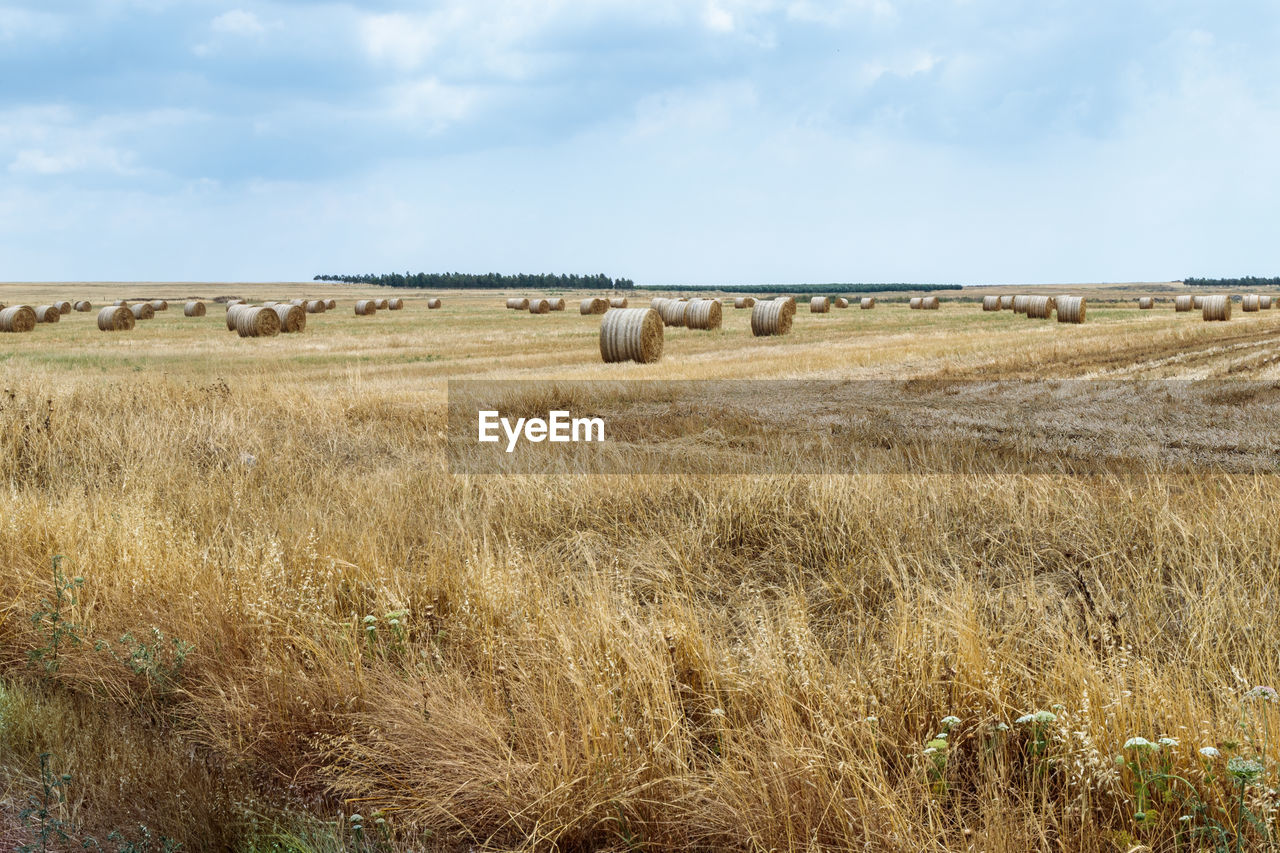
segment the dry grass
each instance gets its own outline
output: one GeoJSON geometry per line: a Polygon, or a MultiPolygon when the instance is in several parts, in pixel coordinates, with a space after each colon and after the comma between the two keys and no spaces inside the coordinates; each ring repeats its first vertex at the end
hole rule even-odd
{"type": "MultiPolygon", "coordinates": [[[[747,312],[729,312],[718,331],[667,328],[664,360],[654,365],[600,363],[597,318],[562,313],[536,320],[502,308],[505,296],[450,294],[437,312],[417,298],[373,324],[346,311],[312,316],[305,333],[246,343],[223,330],[223,318],[163,315],[125,336],[101,335],[88,314],[5,339],[0,389],[0,843],[22,841],[16,813],[38,784],[38,753],[48,751],[72,778],[63,815],[84,833],[146,825],[195,849],[257,849],[330,821],[327,839],[301,849],[360,849],[345,816],[382,811],[398,848],[1040,850],[1173,849],[1177,804],[1148,806],[1149,822],[1136,824],[1135,778],[1112,760],[1129,736],[1179,738],[1166,752],[1211,808],[1230,813],[1232,792],[1219,763],[1211,779],[1195,749],[1240,740],[1242,707],[1251,733],[1277,731],[1277,705],[1240,700],[1251,685],[1276,681],[1280,631],[1280,494],[1270,477],[832,476],[778,477],[460,477],[443,468],[444,379],[455,377],[682,378],[765,377],[1154,376],[1280,378],[1279,317],[1260,312],[1221,323],[1101,301],[1092,293],[1085,325],[1037,324],[969,302],[925,314],[882,299],[875,311],[798,318],[787,338],[752,338],[747,312]],[[62,615],[82,643],[61,636],[56,670],[29,656],[51,646],[54,554],[69,576],[85,578],[62,615]],[[1019,715],[1061,704],[1041,749],[1019,715]],[[948,714],[958,716],[942,768],[924,750],[948,714]]],[[[306,286],[63,287],[57,292],[93,299],[237,295],[257,300],[331,292],[306,286]]],[[[36,302],[45,292],[0,286],[0,302],[36,302]]],[[[1276,745],[1258,742],[1275,787],[1276,745]]]]}

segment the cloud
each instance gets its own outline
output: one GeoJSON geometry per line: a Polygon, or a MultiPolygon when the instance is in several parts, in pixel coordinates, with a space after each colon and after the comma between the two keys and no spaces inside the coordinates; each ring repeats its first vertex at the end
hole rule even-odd
{"type": "Polygon", "coordinates": [[[254,37],[261,36],[266,32],[266,28],[254,13],[240,9],[234,9],[217,16],[211,21],[210,26],[213,32],[220,34],[245,37],[254,37]]]}

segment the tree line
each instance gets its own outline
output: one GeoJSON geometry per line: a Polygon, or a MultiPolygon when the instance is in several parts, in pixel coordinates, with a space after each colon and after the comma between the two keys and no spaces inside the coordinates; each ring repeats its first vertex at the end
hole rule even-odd
{"type": "Polygon", "coordinates": [[[352,284],[370,284],[402,288],[435,289],[519,289],[538,290],[557,289],[624,290],[635,289],[634,281],[626,278],[614,279],[604,275],[524,274],[507,275],[496,273],[475,274],[461,273],[407,273],[344,275],[317,274],[313,280],[342,282],[352,284]]]}
{"type": "Polygon", "coordinates": [[[1262,277],[1248,276],[1240,278],[1204,278],[1188,277],[1183,280],[1184,285],[1194,287],[1208,287],[1222,289],[1246,289],[1258,287],[1280,286],[1280,277],[1262,277]]]}

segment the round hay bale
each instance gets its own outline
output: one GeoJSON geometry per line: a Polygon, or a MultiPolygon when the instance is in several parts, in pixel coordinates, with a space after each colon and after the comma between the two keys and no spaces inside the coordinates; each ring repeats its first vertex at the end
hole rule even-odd
{"type": "Polygon", "coordinates": [[[1001,297],[997,296],[984,296],[982,302],[982,310],[985,312],[995,311],[997,312],[1001,310],[1001,297]]]}
{"type": "Polygon", "coordinates": [[[1000,310],[1013,310],[1014,302],[1015,297],[1011,295],[1005,295],[1000,297],[1000,310]]]}
{"type": "Polygon", "coordinates": [[[155,314],[155,310],[150,302],[143,302],[129,307],[133,313],[136,320],[147,320],[154,319],[155,314]]]}
{"type": "Polygon", "coordinates": [[[359,300],[355,303],[354,310],[356,316],[370,316],[376,313],[377,308],[375,300],[359,300]]]}
{"type": "Polygon", "coordinates": [[[1273,302],[1273,297],[1269,295],[1260,295],[1260,308],[1263,310],[1271,310],[1273,302]]]}
{"type": "Polygon", "coordinates": [[[72,303],[68,301],[63,301],[54,303],[62,315],[71,313],[72,309],[72,303]]]}
{"type": "Polygon", "coordinates": [[[81,300],[74,303],[74,310],[78,312],[88,312],[92,310],[92,304],[88,301],[81,300]]]}
{"type": "Polygon", "coordinates": [[[529,300],[526,298],[508,298],[506,301],[506,308],[513,310],[527,310],[529,306],[529,300]]]}
{"type": "Polygon", "coordinates": [[[909,308],[913,310],[918,310],[922,307],[923,299],[922,297],[914,297],[909,299],[909,308]]]}
{"type": "Polygon", "coordinates": [[[388,310],[396,311],[397,310],[403,310],[404,306],[404,302],[402,298],[397,297],[395,298],[391,298],[387,300],[387,304],[388,310]]]}
{"type": "Polygon", "coordinates": [[[112,303],[114,306],[125,307],[130,307],[130,303],[126,300],[116,300],[112,303]]]}
{"type": "Polygon", "coordinates": [[[1202,317],[1204,321],[1229,321],[1231,317],[1231,298],[1226,295],[1209,295],[1202,297],[1202,317]]]}
{"type": "Polygon", "coordinates": [[[1139,297],[1138,302],[1138,308],[1141,310],[1149,310],[1154,308],[1154,297],[1145,296],[1143,297],[1139,297]]]}
{"type": "Polygon", "coordinates": [[[168,305],[167,301],[160,299],[150,301],[151,306],[154,312],[167,311],[168,309],[168,305]]]}
{"type": "Polygon", "coordinates": [[[379,310],[387,310],[388,306],[388,300],[385,298],[380,298],[375,300],[375,307],[379,310]]]}
{"type": "Polygon", "coordinates": [[[35,310],[31,307],[26,305],[14,305],[0,311],[0,332],[24,333],[32,331],[37,324],[37,318],[35,310]]]}
{"type": "Polygon", "coordinates": [[[1194,310],[1201,310],[1203,307],[1204,296],[1198,295],[1192,296],[1192,306],[1194,310]]]}
{"type": "Polygon", "coordinates": [[[136,320],[131,310],[125,306],[104,306],[97,314],[97,325],[100,330],[105,332],[128,331],[134,329],[136,320]]]}
{"type": "Polygon", "coordinates": [[[326,310],[334,310],[336,307],[336,300],[331,298],[326,300],[325,299],[325,304],[326,310]]]}
{"type": "Polygon", "coordinates": [[[529,299],[529,313],[537,315],[549,314],[551,310],[550,300],[539,298],[529,299]]]}
{"type": "Polygon", "coordinates": [[[226,310],[226,327],[228,331],[236,331],[236,315],[241,311],[249,307],[246,303],[235,303],[233,304],[228,304],[226,310]]]}
{"type": "Polygon", "coordinates": [[[319,314],[324,313],[327,309],[327,305],[325,300],[311,300],[306,302],[305,307],[305,312],[312,314],[319,314]]]}
{"type": "Polygon", "coordinates": [[[810,301],[810,313],[829,313],[830,309],[830,302],[829,297],[812,297],[810,301]]]}
{"type": "Polygon", "coordinates": [[[202,317],[206,316],[207,310],[205,303],[199,300],[192,300],[185,303],[183,311],[185,317],[202,317]]]}
{"type": "Polygon", "coordinates": [[[1033,319],[1047,319],[1053,315],[1055,307],[1055,301],[1053,297],[1045,296],[1032,296],[1028,298],[1026,316],[1033,319]]]}
{"type": "Polygon", "coordinates": [[[1079,324],[1085,322],[1086,312],[1086,301],[1085,297],[1061,296],[1055,300],[1057,319],[1059,323],[1070,323],[1079,324]]]}
{"type": "Polygon", "coordinates": [[[793,303],[783,300],[771,300],[759,302],[752,308],[751,323],[752,332],[754,336],[767,336],[784,335],[790,332],[795,311],[793,303]]]}
{"type": "Polygon", "coordinates": [[[1180,313],[1193,311],[1193,297],[1189,294],[1176,295],[1174,302],[1175,312],[1180,313]]]}
{"type": "Polygon", "coordinates": [[[581,301],[580,306],[580,315],[590,315],[603,314],[608,311],[610,306],[608,300],[603,298],[589,298],[581,301]]]}
{"type": "Polygon", "coordinates": [[[57,305],[42,305],[36,307],[35,311],[37,323],[43,324],[48,323],[56,323],[60,321],[62,313],[57,305]]]}
{"type": "Polygon", "coordinates": [[[684,325],[688,328],[696,330],[712,330],[720,328],[722,323],[722,305],[718,299],[694,299],[686,304],[684,315],[684,325]]]}
{"type": "Polygon", "coordinates": [[[923,310],[939,310],[940,306],[939,298],[935,296],[922,297],[920,308],[923,310]]]}
{"type": "Polygon", "coordinates": [[[434,297],[427,300],[427,308],[433,310],[442,308],[442,300],[438,297],[434,297]]]}
{"type": "Polygon", "coordinates": [[[1248,313],[1252,313],[1260,311],[1260,305],[1261,301],[1259,296],[1255,294],[1246,294],[1242,296],[1241,307],[1242,311],[1248,313]]]}
{"type": "Polygon", "coordinates": [[[1015,313],[1026,314],[1028,309],[1028,305],[1031,297],[1027,295],[1018,295],[1013,297],[1012,305],[1012,309],[1015,313]]]}
{"type": "Polygon", "coordinates": [[[850,303],[848,299],[843,297],[837,297],[833,303],[833,307],[843,309],[847,309],[850,303]]]}
{"type": "Polygon", "coordinates": [[[627,308],[629,304],[629,298],[625,297],[613,297],[609,299],[609,308],[627,308]]]}
{"type": "Polygon", "coordinates": [[[651,308],[624,308],[606,312],[602,320],[599,340],[602,359],[607,363],[634,361],[641,363],[654,363],[662,357],[664,345],[664,325],[658,312],[651,308]]]}
{"type": "Polygon", "coordinates": [[[300,307],[305,309],[306,301],[308,301],[304,299],[298,298],[289,301],[289,305],[300,307]]]}
{"type": "Polygon", "coordinates": [[[685,318],[689,303],[671,299],[654,300],[660,304],[652,306],[660,313],[664,326],[682,327],[686,325],[685,318]]]}
{"type": "Polygon", "coordinates": [[[753,308],[756,303],[755,297],[739,297],[734,299],[734,305],[735,309],[753,308]]]}
{"type": "Polygon", "coordinates": [[[284,333],[298,333],[304,331],[306,326],[306,312],[303,306],[278,304],[272,308],[279,318],[279,332],[284,333]]]}
{"type": "Polygon", "coordinates": [[[869,310],[875,308],[876,301],[874,297],[864,297],[860,299],[860,310],[869,310]]]}
{"type": "Polygon", "coordinates": [[[553,298],[549,300],[551,311],[564,311],[566,306],[565,300],[562,298],[553,298]]]}
{"type": "Polygon", "coordinates": [[[280,331],[280,317],[274,307],[244,307],[236,312],[236,330],[240,337],[255,337],[276,336],[280,331]]]}

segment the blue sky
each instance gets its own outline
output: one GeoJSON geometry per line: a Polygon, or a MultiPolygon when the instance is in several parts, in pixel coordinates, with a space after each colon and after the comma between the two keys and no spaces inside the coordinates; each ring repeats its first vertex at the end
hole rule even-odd
{"type": "Polygon", "coordinates": [[[1191,275],[1280,274],[1276,234],[1280,218],[1280,6],[1272,0],[1209,3],[1180,0],[831,0],[443,0],[434,3],[204,2],[200,0],[0,1],[0,280],[294,280],[325,272],[417,270],[599,272],[661,285],[862,280],[992,283],[1159,280],[1191,275]]]}

